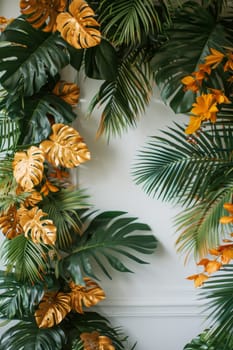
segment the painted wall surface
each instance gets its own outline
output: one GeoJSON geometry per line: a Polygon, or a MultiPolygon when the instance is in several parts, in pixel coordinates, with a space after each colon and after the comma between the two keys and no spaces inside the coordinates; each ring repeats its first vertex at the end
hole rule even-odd
{"type": "MultiPolygon", "coordinates": [[[[101,211],[110,210],[120,210],[128,212],[130,216],[138,217],[140,221],[149,224],[153,233],[159,241],[158,249],[152,256],[146,257],[149,265],[130,265],[135,273],[127,274],[112,272],[113,279],[109,280],[102,276],[100,284],[107,294],[107,299],[97,309],[107,316],[116,326],[121,326],[129,337],[131,343],[138,342],[137,350],[182,350],[185,344],[204,328],[203,322],[204,316],[200,314],[202,309],[197,299],[198,295],[191,282],[184,279],[190,274],[196,273],[194,261],[184,266],[184,258],[176,253],[175,243],[176,237],[173,222],[174,215],[181,210],[145,194],[142,189],[133,182],[131,171],[138,152],[145,144],[149,137],[157,134],[173,121],[180,122],[187,121],[187,117],[176,115],[160,100],[158,92],[155,90],[152,100],[144,115],[140,117],[136,128],[124,133],[121,137],[117,137],[108,143],[104,137],[96,139],[95,135],[100,117],[101,110],[96,109],[91,118],[86,117],[88,104],[100,83],[89,79],[85,79],[80,75],[75,77],[81,88],[81,96],[80,103],[77,109],[77,120],[75,124],[90,149],[92,157],[91,161],[82,165],[75,174],[75,180],[81,188],[86,188],[93,206],[101,211]]],[[[18,14],[18,0],[0,0],[0,16],[13,17],[18,14]]],[[[65,70],[64,76],[74,79],[73,72],[65,70]]]]}

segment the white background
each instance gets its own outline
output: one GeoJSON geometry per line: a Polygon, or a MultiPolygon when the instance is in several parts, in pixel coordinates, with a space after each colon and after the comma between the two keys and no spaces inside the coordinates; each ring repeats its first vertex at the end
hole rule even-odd
{"type": "MultiPolygon", "coordinates": [[[[108,143],[104,137],[96,139],[95,135],[97,130],[101,111],[97,109],[91,118],[86,117],[88,103],[90,99],[97,90],[100,82],[73,75],[66,71],[67,81],[71,77],[80,84],[81,92],[81,98],[77,113],[78,118],[75,124],[91,151],[92,160],[80,167],[76,175],[76,181],[81,188],[86,188],[92,204],[101,211],[112,210],[119,210],[128,212],[130,216],[138,217],[140,221],[150,225],[152,232],[159,241],[158,247],[153,255],[144,257],[151,264],[147,265],[130,264],[135,274],[126,274],[110,271],[114,279],[110,280],[102,277],[100,284],[107,294],[107,298],[98,308],[98,312],[102,313],[110,319],[114,325],[121,326],[126,334],[129,335],[130,343],[138,342],[137,350],[182,350],[185,344],[200,332],[206,325],[203,321],[204,317],[198,298],[198,292],[194,288],[191,281],[186,280],[187,276],[197,272],[193,259],[188,265],[184,265],[184,257],[177,254],[175,246],[176,234],[172,219],[179,209],[145,194],[140,187],[136,186],[131,175],[131,171],[138,152],[145,144],[149,137],[157,134],[174,120],[178,122],[188,121],[187,117],[173,114],[171,110],[161,102],[156,89],[145,114],[140,117],[136,128],[130,130],[120,137],[113,139],[108,143]]],[[[19,0],[0,0],[0,16],[16,17],[18,13],[19,0]]]]}

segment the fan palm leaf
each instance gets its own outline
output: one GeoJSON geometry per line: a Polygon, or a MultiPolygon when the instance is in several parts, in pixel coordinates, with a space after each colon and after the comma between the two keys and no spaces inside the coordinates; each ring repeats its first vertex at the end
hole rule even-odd
{"type": "Polygon", "coordinates": [[[232,307],[233,303],[233,265],[225,265],[219,272],[219,273],[210,277],[204,284],[201,290],[200,295],[201,299],[205,298],[206,302],[205,305],[205,309],[208,310],[209,317],[208,318],[211,323],[211,328],[209,332],[211,339],[215,341],[218,346],[222,343],[226,346],[232,345],[233,317],[232,307]]]}
{"type": "Polygon", "coordinates": [[[189,143],[185,134],[182,126],[175,124],[175,128],[171,127],[162,132],[162,136],[153,137],[144,149],[140,151],[136,162],[133,168],[132,173],[136,183],[142,185],[146,193],[156,196],[156,194],[164,200],[171,201],[184,205],[188,205],[201,199],[205,198],[207,191],[213,188],[213,180],[217,188],[216,179],[221,176],[220,181],[223,182],[223,177],[230,178],[229,172],[232,166],[233,132],[232,124],[227,129],[219,123],[216,127],[198,135],[193,137],[192,141],[189,143]]]}
{"type": "MultiPolygon", "coordinates": [[[[204,63],[204,59],[209,53],[209,48],[214,48],[221,51],[224,46],[230,46],[233,38],[233,33],[229,28],[228,24],[218,18],[218,12],[213,14],[213,9],[211,10],[200,5],[192,1],[187,1],[176,14],[172,21],[172,25],[167,33],[169,39],[154,56],[151,62],[152,67],[155,73],[155,79],[159,87],[161,93],[161,97],[165,102],[170,104],[171,107],[176,113],[189,111],[195,99],[195,94],[191,91],[184,91],[181,81],[183,77],[191,74],[198,69],[199,64],[204,63]]],[[[224,90],[224,86],[223,71],[220,75],[217,68],[213,73],[211,82],[213,87],[224,90]]]]}
{"type": "Polygon", "coordinates": [[[35,323],[24,322],[20,322],[5,332],[2,336],[0,340],[0,350],[30,350],[34,349],[53,350],[62,350],[64,345],[66,341],[66,337],[62,329],[58,327],[47,329],[39,329],[35,323]]]}
{"type": "Polygon", "coordinates": [[[106,266],[106,262],[114,269],[121,272],[132,272],[122,261],[122,256],[138,263],[147,263],[138,257],[138,253],[143,254],[152,254],[156,247],[157,241],[153,235],[140,234],[136,231],[151,231],[148,225],[136,222],[136,218],[130,217],[123,217],[124,212],[105,212],[94,217],[82,234],[77,246],[73,246],[69,254],[59,261],[58,269],[61,276],[65,278],[70,276],[76,284],[83,284],[83,277],[88,276],[96,279],[97,275],[94,271],[95,266],[99,266],[104,274],[111,278],[110,274],[106,266]],[[134,251],[137,255],[130,252],[134,251]]]}
{"type": "Polygon", "coordinates": [[[7,271],[13,271],[16,275],[18,280],[23,281],[30,281],[32,284],[43,279],[42,275],[46,273],[49,269],[48,252],[49,249],[47,245],[35,243],[24,236],[24,235],[20,235],[11,240],[5,240],[2,245],[1,250],[1,257],[4,263],[7,267],[7,271]]]}
{"type": "Polygon", "coordinates": [[[1,85],[8,91],[13,91],[20,85],[25,96],[30,96],[39,91],[47,82],[48,77],[50,76],[54,77],[64,67],[69,63],[69,56],[66,47],[67,44],[60,38],[58,33],[52,34],[50,35],[32,28],[29,23],[20,16],[11,23],[2,34],[0,40],[0,70],[1,74],[0,81],[1,85]]]}
{"type": "Polygon", "coordinates": [[[69,247],[73,240],[73,235],[81,234],[82,221],[81,220],[81,212],[91,206],[87,202],[88,196],[81,190],[77,190],[71,191],[67,189],[62,189],[61,191],[54,193],[50,194],[43,200],[41,204],[42,210],[48,213],[48,217],[52,220],[54,224],[57,228],[57,241],[56,243],[59,249],[65,249],[69,247]]]}
{"type": "Polygon", "coordinates": [[[0,314],[2,318],[13,319],[24,319],[29,317],[34,314],[35,308],[42,298],[43,294],[43,284],[38,284],[32,285],[26,282],[20,282],[12,272],[8,274],[4,271],[0,271],[0,289],[4,291],[0,295],[0,314]]]}
{"type": "Polygon", "coordinates": [[[80,335],[84,332],[90,333],[96,331],[101,335],[105,335],[112,340],[116,350],[121,350],[125,349],[125,342],[127,339],[123,333],[121,329],[112,327],[109,321],[103,316],[96,312],[85,312],[84,314],[72,313],[68,314],[68,315],[62,323],[61,326],[68,334],[74,334],[75,336],[72,342],[72,350],[82,350],[78,347],[82,344],[80,341],[80,335]]]}
{"type": "Polygon", "coordinates": [[[136,45],[142,41],[145,36],[152,35],[157,31],[161,31],[162,24],[161,23],[160,18],[153,1],[151,0],[142,1],[138,0],[118,0],[116,3],[108,0],[101,0],[99,9],[100,15],[99,19],[102,25],[102,32],[112,42],[117,45],[125,44],[131,46],[136,45]]]}
{"type": "Polygon", "coordinates": [[[12,120],[8,117],[6,113],[2,111],[1,113],[0,111],[0,154],[3,153],[8,152],[12,149],[13,151],[16,146],[19,136],[20,132],[19,131],[19,127],[16,121],[12,120]]]}
{"type": "Polygon", "coordinates": [[[125,129],[130,126],[135,126],[138,116],[142,113],[149,102],[152,91],[153,79],[153,75],[151,71],[149,63],[144,60],[144,55],[142,51],[135,50],[129,54],[127,58],[121,61],[121,62],[118,66],[118,70],[116,78],[110,81],[105,81],[101,86],[98,92],[91,101],[89,108],[90,113],[98,106],[104,105],[99,128],[98,135],[101,135],[104,131],[108,136],[120,134],[125,129]]]}
{"type": "Polygon", "coordinates": [[[176,242],[178,251],[183,253],[186,252],[188,257],[189,253],[194,253],[194,256],[199,258],[205,256],[210,248],[214,248],[218,246],[222,237],[230,233],[230,228],[224,226],[219,223],[220,218],[225,214],[224,208],[223,207],[224,203],[230,202],[232,197],[233,183],[232,181],[223,188],[208,194],[205,199],[192,207],[187,209],[175,217],[175,222],[179,236],[176,242]]]}

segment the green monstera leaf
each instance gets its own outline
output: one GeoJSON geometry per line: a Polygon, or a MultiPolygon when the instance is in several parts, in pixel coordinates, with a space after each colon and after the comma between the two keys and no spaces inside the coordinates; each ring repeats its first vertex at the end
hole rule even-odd
{"type": "MultiPolygon", "coordinates": [[[[162,100],[171,107],[176,113],[180,113],[189,111],[195,99],[195,94],[191,91],[184,91],[181,81],[183,77],[188,75],[197,70],[199,64],[204,63],[204,57],[209,55],[209,49],[212,48],[222,51],[223,46],[231,46],[233,36],[232,31],[229,30],[228,25],[223,19],[219,20],[218,16],[212,12],[209,8],[205,8],[193,1],[188,1],[176,14],[172,25],[167,32],[168,40],[154,56],[151,61],[151,65],[156,75],[155,78],[161,93],[162,100]]],[[[222,77],[216,69],[211,80],[212,87],[224,89],[224,83],[222,77]]]]}
{"type": "Polygon", "coordinates": [[[98,266],[107,277],[112,278],[107,268],[107,264],[112,268],[121,272],[132,272],[122,260],[122,257],[142,264],[147,263],[138,256],[140,254],[152,254],[156,248],[157,242],[156,238],[152,235],[139,233],[145,231],[150,231],[149,225],[137,222],[135,217],[125,217],[123,212],[113,211],[101,213],[92,219],[83,233],[77,245],[73,246],[67,256],[59,261],[58,270],[60,274],[65,278],[71,277],[77,284],[83,284],[83,277],[88,276],[96,278],[95,266],[98,266]]]}
{"type": "Polygon", "coordinates": [[[19,17],[12,22],[1,35],[0,40],[0,83],[7,91],[14,91],[20,83],[24,96],[30,96],[39,91],[41,87],[45,85],[49,76],[54,76],[69,63],[69,55],[67,49],[67,44],[60,37],[58,33],[53,34],[49,34],[35,29],[21,17],[19,17]]]}

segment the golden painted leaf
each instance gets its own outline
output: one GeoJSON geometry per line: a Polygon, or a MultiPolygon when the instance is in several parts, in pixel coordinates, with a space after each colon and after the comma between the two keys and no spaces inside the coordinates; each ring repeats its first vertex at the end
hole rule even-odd
{"type": "Polygon", "coordinates": [[[26,20],[35,28],[41,28],[43,25],[43,31],[50,32],[56,30],[56,21],[57,15],[65,10],[67,2],[67,0],[51,0],[47,1],[43,0],[20,0],[20,9],[22,14],[27,15],[26,20]]]}
{"type": "Polygon", "coordinates": [[[70,299],[69,294],[60,292],[47,292],[40,303],[38,308],[35,313],[35,319],[37,324],[39,328],[49,328],[54,326],[60,323],[71,310],[70,299]]]}
{"type": "Polygon", "coordinates": [[[64,81],[59,81],[55,86],[52,92],[57,96],[58,96],[66,102],[72,106],[76,105],[78,102],[80,94],[80,90],[78,86],[76,84],[72,83],[68,83],[64,81]]]}
{"type": "Polygon", "coordinates": [[[3,32],[7,26],[9,24],[14,20],[12,18],[10,19],[5,18],[4,16],[0,16],[0,32],[3,32]]]}
{"type": "Polygon", "coordinates": [[[53,132],[50,136],[48,140],[43,141],[40,145],[40,147],[45,154],[46,159],[54,166],[61,166],[67,168],[72,168],[90,159],[90,153],[87,147],[79,133],[74,129],[68,125],[60,124],[54,124],[52,127],[53,132]]]}
{"type": "Polygon", "coordinates": [[[192,280],[194,280],[194,285],[196,288],[202,286],[204,282],[208,279],[208,276],[202,273],[198,274],[195,274],[187,277],[187,279],[192,280]]]}
{"type": "Polygon", "coordinates": [[[76,285],[72,282],[70,283],[71,293],[70,292],[71,298],[71,303],[72,309],[78,312],[79,313],[83,313],[83,303],[86,307],[90,307],[95,305],[102,300],[105,299],[105,294],[103,290],[101,289],[97,283],[93,281],[89,278],[84,278],[84,280],[86,284],[85,286],[77,285],[76,285]]]}
{"type": "MultiPolygon", "coordinates": [[[[29,207],[33,207],[37,205],[41,200],[42,202],[42,197],[40,193],[38,191],[32,190],[33,191],[29,192],[28,197],[27,196],[24,202],[23,201],[23,206],[28,208],[29,207]]],[[[26,192],[21,188],[21,187],[19,184],[16,190],[16,194],[19,195],[26,192]]]]}
{"type": "Polygon", "coordinates": [[[112,344],[112,340],[109,337],[101,335],[98,340],[99,340],[99,348],[97,349],[102,350],[115,350],[115,348],[112,344]]]}
{"type": "Polygon", "coordinates": [[[93,350],[98,349],[99,341],[99,332],[95,331],[94,331],[90,333],[88,332],[84,332],[80,334],[80,339],[82,340],[84,348],[84,350],[93,350]]]}
{"type": "Polygon", "coordinates": [[[45,196],[46,196],[50,193],[48,192],[58,192],[59,190],[59,188],[54,185],[48,180],[46,178],[46,181],[42,187],[41,189],[41,193],[45,196]]]}
{"type": "Polygon", "coordinates": [[[8,239],[12,239],[21,234],[22,234],[23,230],[21,224],[20,226],[19,217],[17,212],[17,208],[15,206],[11,206],[6,212],[0,214],[0,228],[2,232],[8,239]]]}
{"type": "Polygon", "coordinates": [[[91,47],[95,46],[99,44],[101,40],[101,35],[99,31],[96,27],[99,27],[99,24],[94,18],[95,13],[88,5],[86,1],[82,0],[73,0],[69,7],[69,12],[59,14],[56,21],[57,25],[57,29],[61,34],[62,38],[66,41],[72,46],[78,49],[91,47]]]}
{"type": "Polygon", "coordinates": [[[44,158],[43,151],[37,147],[32,146],[25,152],[16,152],[14,157],[13,164],[13,173],[17,183],[21,186],[24,191],[29,192],[33,189],[34,186],[38,185],[41,181],[43,176],[44,166],[44,158]]]}
{"type": "Polygon", "coordinates": [[[41,241],[46,244],[51,245],[55,244],[56,238],[56,228],[54,225],[52,220],[48,220],[43,219],[47,214],[37,207],[35,207],[29,210],[23,207],[18,210],[18,212],[20,223],[23,228],[24,233],[25,237],[30,237],[34,243],[40,243],[41,241]]]}

